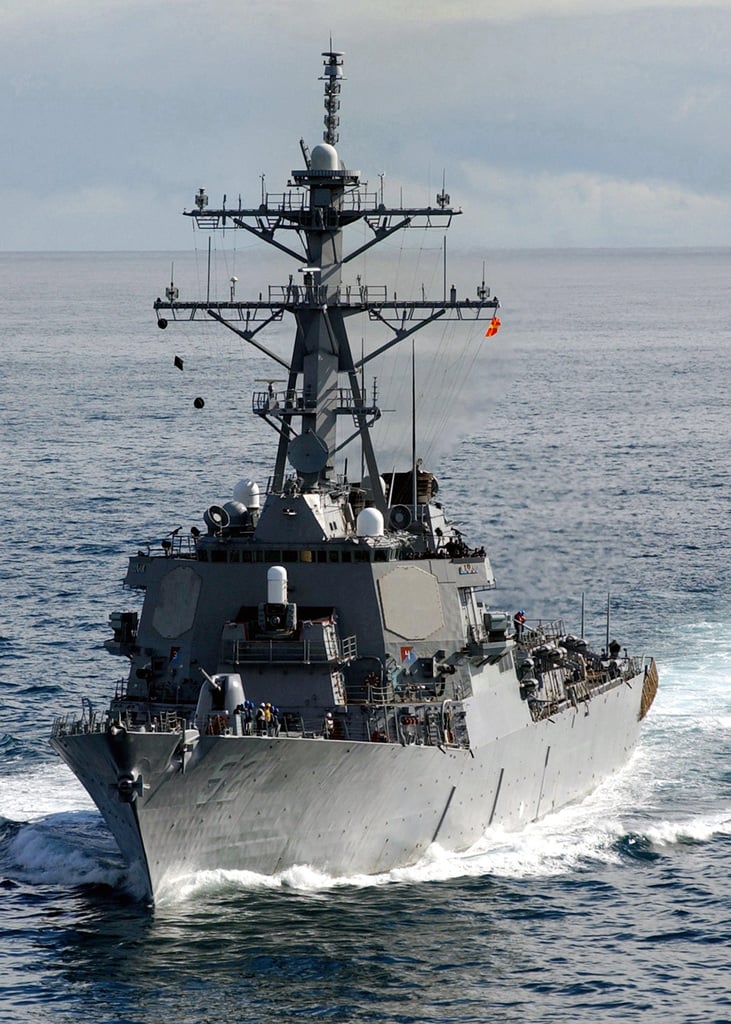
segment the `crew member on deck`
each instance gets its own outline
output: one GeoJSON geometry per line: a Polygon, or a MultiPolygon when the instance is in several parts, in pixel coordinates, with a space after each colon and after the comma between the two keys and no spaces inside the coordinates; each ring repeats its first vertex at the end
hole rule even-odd
{"type": "Polygon", "coordinates": [[[515,636],[518,641],[522,639],[526,619],[524,610],[518,610],[514,616],[515,636]]]}
{"type": "Polygon", "coordinates": [[[262,702],[256,712],[256,733],[258,736],[262,736],[266,734],[266,721],[265,704],[262,702]]]}

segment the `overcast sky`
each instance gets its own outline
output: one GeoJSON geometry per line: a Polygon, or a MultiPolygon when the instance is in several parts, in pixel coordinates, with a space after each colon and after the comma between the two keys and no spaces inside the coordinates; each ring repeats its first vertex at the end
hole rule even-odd
{"type": "Polygon", "coordinates": [[[346,53],[339,152],[347,167],[358,168],[375,189],[383,172],[387,202],[431,203],[444,173],[452,201],[470,214],[459,222],[459,244],[501,247],[566,246],[694,246],[731,245],[731,0],[708,3],[678,0],[339,0],[22,0],[0,0],[0,200],[3,212],[0,245],[3,250],[189,249],[191,225],[178,214],[203,184],[213,200],[258,202],[263,174],[269,191],[281,192],[291,169],[301,167],[300,136],[313,146],[322,136],[321,52],[330,44],[346,53]]]}

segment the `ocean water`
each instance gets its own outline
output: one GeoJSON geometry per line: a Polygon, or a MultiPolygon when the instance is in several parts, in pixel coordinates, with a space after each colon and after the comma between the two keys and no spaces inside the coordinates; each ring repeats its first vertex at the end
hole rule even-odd
{"type": "MultiPolygon", "coordinates": [[[[227,499],[237,479],[253,475],[264,484],[271,469],[271,435],[250,413],[250,392],[272,375],[269,363],[221,328],[156,330],[151,303],[174,275],[182,293],[206,281],[205,260],[175,254],[0,254],[0,486],[4,512],[0,594],[0,1021],[131,1022],[295,1021],[420,1022],[676,1021],[731,1022],[731,771],[731,623],[729,441],[731,250],[502,252],[488,254],[487,280],[501,299],[502,331],[489,342],[478,327],[439,331],[417,345],[419,452],[440,480],[440,496],[469,539],[488,548],[500,585],[494,603],[579,628],[583,594],[586,635],[602,645],[609,601],[612,634],[633,651],[656,655],[662,686],[630,764],[585,801],[511,835],[492,830],[465,856],[432,848],[422,864],[378,878],[328,878],[305,866],[272,879],[241,872],[214,872],[185,879],[151,911],[137,902],[114,842],[83,791],[46,743],[54,715],[79,708],[82,696],[103,707],[123,667],[101,649],[109,611],[136,606],[121,584],[129,552],[199,520],[207,505],[227,499]]],[[[380,405],[394,410],[379,427],[379,447],[397,467],[410,385],[410,350],[377,370],[380,405]]],[[[217,287],[224,290],[249,253],[217,250],[217,287]]],[[[459,281],[479,281],[483,254],[464,254],[452,264],[459,281]]],[[[415,277],[400,279],[404,293],[431,286],[425,250],[415,277]]],[[[271,346],[285,352],[289,334],[277,325],[271,346]]],[[[376,346],[374,326],[364,326],[363,346],[376,346]]],[[[403,253],[390,251],[397,272],[403,253]]]]}

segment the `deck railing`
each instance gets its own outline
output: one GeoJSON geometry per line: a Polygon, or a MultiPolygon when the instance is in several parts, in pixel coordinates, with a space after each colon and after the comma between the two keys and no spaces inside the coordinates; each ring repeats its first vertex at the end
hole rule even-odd
{"type": "Polygon", "coordinates": [[[334,638],[330,640],[280,641],[281,640],[231,641],[231,660],[234,664],[247,663],[331,664],[348,662],[357,658],[357,637],[349,636],[339,641],[334,638]]]}

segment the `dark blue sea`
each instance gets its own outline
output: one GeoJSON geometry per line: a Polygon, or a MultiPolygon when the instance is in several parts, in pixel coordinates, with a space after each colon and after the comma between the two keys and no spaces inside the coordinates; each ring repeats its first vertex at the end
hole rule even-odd
{"type": "MultiPolygon", "coordinates": [[[[385,876],[329,878],[306,866],[273,878],[234,872],[195,875],[152,911],[137,903],[114,843],[88,797],[47,746],[53,718],[89,700],[102,709],[125,667],[102,649],[110,611],[137,608],[137,596],[121,586],[128,556],[179,526],[199,525],[206,506],[228,500],[236,480],[254,476],[264,488],[272,467],[273,435],[251,415],[251,392],[281,371],[220,326],[157,330],[151,304],[173,277],[184,298],[207,289],[207,255],[194,254],[0,254],[0,487],[2,514],[0,577],[0,1022],[158,1023],[323,1021],[446,1024],[633,1021],[714,1024],[731,1021],[731,486],[731,250],[464,252],[449,265],[461,297],[473,294],[483,274],[501,301],[502,330],[486,340],[483,326],[438,327],[416,343],[418,453],[439,479],[441,500],[472,544],[487,546],[499,583],[494,605],[580,627],[583,600],[586,636],[602,646],[609,606],[612,634],[634,653],[653,653],[662,684],[631,762],[591,797],[515,834],[491,831],[465,856],[432,848],[423,864],[385,876]]],[[[376,366],[378,401],[387,412],[377,432],[383,470],[408,467],[411,344],[389,366],[376,366]]],[[[440,240],[427,239],[408,252],[385,246],[400,295],[441,292],[440,240]]],[[[213,288],[224,296],[236,275],[239,297],[252,296],[285,273],[251,261],[250,251],[214,248],[213,288]]],[[[353,347],[370,350],[386,339],[375,324],[352,326],[353,347]]],[[[285,353],[290,329],[282,323],[265,343],[285,353]]],[[[359,456],[353,453],[348,475],[357,477],[359,456]]]]}

